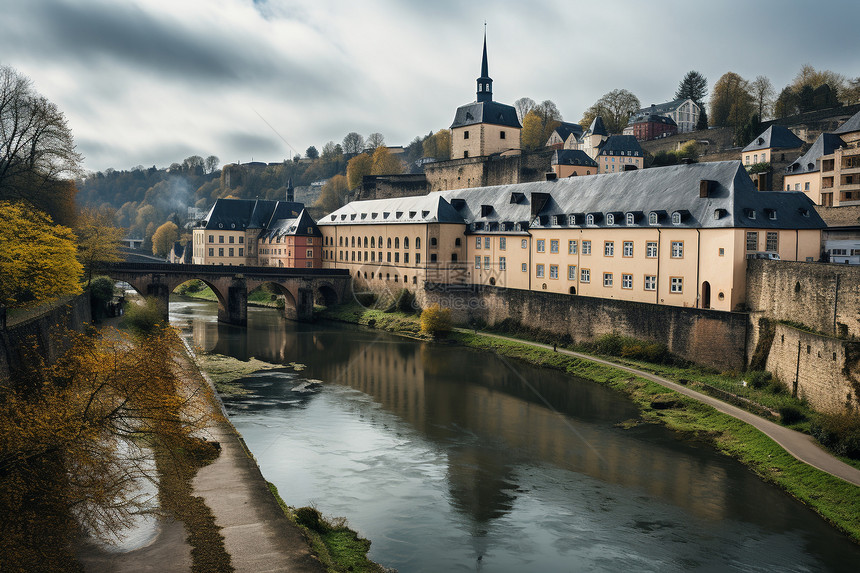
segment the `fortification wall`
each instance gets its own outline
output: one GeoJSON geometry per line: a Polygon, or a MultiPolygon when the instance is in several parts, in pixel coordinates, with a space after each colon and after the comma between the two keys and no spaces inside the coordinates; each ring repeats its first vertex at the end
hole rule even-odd
{"type": "Polygon", "coordinates": [[[33,350],[50,364],[56,361],[68,348],[70,344],[69,331],[81,331],[87,323],[92,321],[90,302],[88,292],[76,297],[67,303],[54,308],[43,314],[7,328],[0,324],[0,383],[9,383],[16,369],[20,367],[27,351],[33,350]]]}
{"type": "Polygon", "coordinates": [[[474,321],[494,325],[508,319],[578,342],[594,340],[602,335],[616,333],[640,339],[666,344],[671,352],[694,362],[726,370],[744,370],[746,363],[745,343],[748,318],[746,314],[658,305],[571,295],[489,287],[483,287],[476,290],[430,289],[417,293],[422,307],[435,303],[451,309],[454,320],[459,324],[469,325],[474,321]]]}

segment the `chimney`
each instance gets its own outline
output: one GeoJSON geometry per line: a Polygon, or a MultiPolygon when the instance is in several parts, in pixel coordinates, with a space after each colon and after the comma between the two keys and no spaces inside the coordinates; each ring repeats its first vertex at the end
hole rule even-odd
{"type": "Polygon", "coordinates": [[[556,172],[547,172],[545,175],[546,181],[556,181],[558,177],[556,172]]]}

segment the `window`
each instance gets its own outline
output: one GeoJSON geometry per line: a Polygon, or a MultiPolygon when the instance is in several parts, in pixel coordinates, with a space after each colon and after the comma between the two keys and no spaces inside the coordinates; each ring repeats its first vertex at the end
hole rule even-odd
{"type": "Polygon", "coordinates": [[[766,251],[778,251],[778,232],[774,231],[768,231],[766,237],[766,251]]]}
{"type": "Polygon", "coordinates": [[[386,262],[390,263],[392,260],[392,254],[391,252],[387,252],[386,255],[386,262]]]}
{"type": "Polygon", "coordinates": [[[594,225],[594,215],[590,214],[589,213],[586,217],[586,224],[589,225],[594,225]]]}
{"type": "Polygon", "coordinates": [[[464,152],[464,158],[468,158],[469,156],[469,151],[467,150],[465,151],[464,152]]]}
{"type": "Polygon", "coordinates": [[[504,130],[500,131],[500,139],[504,140],[505,138],[506,140],[506,134],[504,130]]]}
{"type": "Polygon", "coordinates": [[[645,275],[644,280],[644,290],[649,291],[656,291],[657,279],[655,275],[645,275]]]}
{"type": "MultiPolygon", "coordinates": [[[[610,213],[606,215],[606,224],[609,225],[614,225],[615,223],[615,219],[614,214],[610,213]]],[[[614,162],[614,157],[613,160],[614,162]]]]}
{"type": "Polygon", "coordinates": [[[233,257],[234,255],[234,248],[229,248],[228,251],[228,256],[233,257]]]}
{"type": "Polygon", "coordinates": [[[410,253],[406,252],[404,254],[404,263],[409,263],[409,254],[410,253]]]}
{"type": "Polygon", "coordinates": [[[544,276],[544,265],[542,264],[537,264],[536,267],[536,277],[539,278],[543,278],[544,276]]]}
{"type": "Polygon", "coordinates": [[[219,248],[219,252],[218,256],[220,257],[223,257],[224,255],[224,248],[219,248]]]}
{"type": "Polygon", "coordinates": [[[415,247],[416,249],[420,249],[421,247],[421,241],[420,237],[416,237],[415,242],[415,247]]]}
{"type": "Polygon", "coordinates": [[[480,269],[481,267],[481,257],[480,255],[476,255],[475,258],[475,267],[476,269],[480,269]]]}
{"type": "Polygon", "coordinates": [[[242,257],[243,255],[244,257],[244,248],[239,247],[241,248],[238,249],[238,256],[242,257]]]}
{"type": "Polygon", "coordinates": [[[605,241],[604,250],[604,256],[605,256],[609,257],[614,256],[614,241],[605,241]]]}
{"type": "Polygon", "coordinates": [[[683,241],[671,241],[671,258],[683,258],[683,241]]]}
{"type": "Polygon", "coordinates": [[[499,249],[502,250],[506,250],[506,237],[499,237],[499,249]]]}
{"type": "Polygon", "coordinates": [[[622,278],[621,289],[633,289],[633,278],[632,274],[622,274],[622,278]]]}
{"type": "Polygon", "coordinates": [[[223,235],[219,235],[219,240],[218,242],[223,244],[224,242],[224,237],[223,235]]]}
{"type": "MultiPolygon", "coordinates": [[[[391,237],[388,237],[387,240],[387,248],[389,248],[389,250],[392,246],[392,241],[391,237]]],[[[367,240],[365,237],[365,247],[367,247],[367,240]]]]}
{"type": "Polygon", "coordinates": [[[208,251],[208,255],[211,256],[209,257],[214,256],[214,248],[209,248],[208,251]]]}
{"type": "Polygon", "coordinates": [[[522,263],[521,267],[521,271],[523,272],[527,272],[527,263],[522,263]]]}
{"type": "Polygon", "coordinates": [[[550,252],[555,254],[559,253],[559,240],[557,239],[552,239],[550,242],[550,252]]]}
{"type": "Polygon", "coordinates": [[[431,237],[430,240],[430,247],[432,248],[437,246],[437,242],[438,242],[436,237],[431,237]]]}
{"type": "Polygon", "coordinates": [[[558,279],[558,265],[550,265],[550,274],[549,278],[552,279],[558,279]]]}
{"type": "MultiPolygon", "coordinates": [[[[408,237],[404,237],[403,242],[403,247],[404,249],[408,249],[409,247],[409,241],[408,237]]],[[[459,238],[457,240],[459,243],[459,238]]]]}
{"type": "Polygon", "coordinates": [[[476,237],[476,249],[481,249],[482,247],[482,238],[480,237],[476,237]]]}
{"type": "Polygon", "coordinates": [[[416,264],[420,264],[421,259],[421,255],[420,253],[416,253],[415,258],[415,262],[416,264]]]}
{"type": "Polygon", "coordinates": [[[568,265],[568,280],[576,280],[576,266],[574,265],[568,265]]]}
{"type": "Polygon", "coordinates": [[[235,238],[235,237],[231,235],[231,236],[228,237],[228,241],[230,244],[234,244],[235,238]]]}
{"type": "Polygon", "coordinates": [[[499,270],[501,271],[505,271],[506,269],[506,257],[500,257],[499,260],[499,270]]]}
{"type": "Polygon", "coordinates": [[[491,267],[490,262],[490,257],[488,256],[484,256],[484,269],[486,270],[490,270],[491,267]]]}
{"type": "Polygon", "coordinates": [[[671,277],[670,282],[670,293],[683,293],[683,277],[671,277]]]}
{"type": "Polygon", "coordinates": [[[725,254],[725,249],[721,247],[718,250],[718,256],[724,256],[725,254]]]}
{"type": "Polygon", "coordinates": [[[634,243],[631,241],[623,241],[623,257],[633,257],[634,253],[634,243]]]}
{"type": "Polygon", "coordinates": [[[580,282],[585,283],[590,283],[590,269],[581,269],[580,274],[580,282]]]}
{"type": "Polygon", "coordinates": [[[568,218],[568,224],[572,226],[572,225],[576,225],[576,215],[571,214],[568,218]]]}
{"type": "Polygon", "coordinates": [[[590,241],[583,240],[582,243],[582,255],[590,255],[591,253],[591,241],[589,240],[590,241]]]}
{"type": "Polygon", "coordinates": [[[521,242],[521,247],[522,249],[526,249],[527,247],[527,239],[522,239],[521,242]]]}
{"type": "Polygon", "coordinates": [[[543,239],[538,239],[536,242],[536,248],[537,252],[545,252],[545,240],[543,239]]]}
{"type": "Polygon", "coordinates": [[[577,254],[577,241],[575,240],[569,240],[568,250],[568,254],[574,255],[577,254]]]}
{"type": "Polygon", "coordinates": [[[752,231],[746,232],[746,251],[756,251],[758,248],[758,232],[752,231]]]}
{"type": "Polygon", "coordinates": [[[657,213],[653,212],[649,213],[649,225],[657,225],[658,223],[658,217],[657,213]]]}
{"type": "Polygon", "coordinates": [[[469,139],[469,131],[467,130],[465,131],[464,132],[464,139],[469,139]]]}
{"type": "Polygon", "coordinates": [[[430,262],[433,263],[437,262],[437,255],[436,253],[432,253],[430,256],[430,262]]]}
{"type": "Polygon", "coordinates": [[[491,245],[491,238],[489,237],[485,237],[484,240],[484,248],[486,249],[490,249],[491,245]]]}
{"type": "Polygon", "coordinates": [[[604,273],[603,276],[603,286],[606,287],[612,287],[613,285],[613,277],[612,273],[604,273]]]}
{"type": "Polygon", "coordinates": [[[805,182],[804,186],[804,190],[807,191],[811,190],[810,189],[810,182],[805,182]]]}
{"type": "Polygon", "coordinates": [[[656,258],[658,254],[658,246],[657,242],[650,242],[650,241],[646,243],[646,258],[656,258]]]}
{"type": "Polygon", "coordinates": [[[209,235],[208,238],[208,242],[210,243],[214,243],[214,235],[209,235]]]}
{"type": "Polygon", "coordinates": [[[631,226],[635,224],[635,218],[633,213],[627,213],[626,216],[626,225],[631,226]]]}
{"type": "Polygon", "coordinates": [[[675,211],[672,215],[672,224],[675,225],[680,225],[681,223],[681,213],[675,211]]]}

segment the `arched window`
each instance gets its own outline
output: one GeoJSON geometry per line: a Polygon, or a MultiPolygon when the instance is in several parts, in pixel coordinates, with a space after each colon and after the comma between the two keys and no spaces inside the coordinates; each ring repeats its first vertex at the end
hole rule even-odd
{"type": "Polygon", "coordinates": [[[395,237],[394,242],[394,247],[395,249],[399,249],[400,247],[399,242],[400,244],[399,237],[395,237]]]}
{"type": "Polygon", "coordinates": [[[589,225],[594,225],[594,215],[590,214],[589,213],[586,217],[586,224],[589,225]]]}
{"type": "Polygon", "coordinates": [[[352,236],[351,239],[351,246],[354,247],[355,247],[355,236],[352,236]]]}
{"type": "Polygon", "coordinates": [[[614,225],[615,221],[614,214],[610,213],[606,215],[606,221],[607,225],[614,225]]]}
{"type": "Polygon", "coordinates": [[[372,237],[370,239],[370,246],[371,248],[375,248],[375,239],[376,238],[372,237]]]}
{"type": "Polygon", "coordinates": [[[382,248],[383,244],[383,238],[380,236],[379,235],[377,242],[378,247],[381,248],[382,248]]]}
{"type": "Polygon", "coordinates": [[[658,223],[658,216],[656,212],[652,212],[650,213],[649,214],[649,225],[657,225],[658,223]]]}
{"type": "Polygon", "coordinates": [[[572,214],[568,216],[568,224],[571,225],[576,225],[576,215],[572,214]]]}
{"type": "Polygon", "coordinates": [[[681,213],[675,211],[672,215],[672,224],[675,225],[680,225],[681,223],[681,213]]]}
{"type": "Polygon", "coordinates": [[[631,226],[635,224],[635,218],[633,213],[627,213],[626,216],[626,225],[631,226]]]}
{"type": "Polygon", "coordinates": [[[409,241],[408,237],[404,237],[403,243],[403,247],[404,249],[408,249],[409,247],[409,241]]]}
{"type": "Polygon", "coordinates": [[[430,240],[430,246],[433,247],[437,246],[437,238],[433,237],[431,237],[430,240]]]}
{"type": "Polygon", "coordinates": [[[343,236],[339,237],[339,246],[343,247],[343,237],[341,237],[343,236]]]}
{"type": "Polygon", "coordinates": [[[421,241],[420,237],[416,237],[415,242],[415,247],[416,249],[420,249],[421,247],[421,241]]]}
{"type": "Polygon", "coordinates": [[[391,248],[392,246],[392,242],[391,237],[388,237],[387,240],[387,248],[391,248]]]}
{"type": "Polygon", "coordinates": [[[368,246],[368,238],[366,237],[364,237],[364,248],[367,248],[368,246]]]}

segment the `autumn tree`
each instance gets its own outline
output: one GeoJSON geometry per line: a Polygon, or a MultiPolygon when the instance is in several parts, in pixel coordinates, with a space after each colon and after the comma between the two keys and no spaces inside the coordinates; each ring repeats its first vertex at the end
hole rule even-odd
{"type": "Polygon", "coordinates": [[[823,85],[827,84],[838,98],[846,82],[845,76],[830,70],[816,70],[811,64],[804,64],[789,87],[796,93],[800,93],[803,88],[807,86],[813,90],[823,85]]]}
{"type": "Polygon", "coordinates": [[[521,134],[522,147],[527,150],[534,151],[544,147],[551,134],[560,124],[562,120],[562,116],[556,104],[550,100],[545,100],[528,111],[522,121],[523,127],[521,134]]]}
{"type": "Polygon", "coordinates": [[[33,202],[58,180],[74,178],[79,172],[82,157],[76,150],[72,135],[64,116],[55,105],[34,91],[30,80],[9,66],[0,66],[0,200],[24,199],[33,202]]]}
{"type": "Polygon", "coordinates": [[[350,190],[358,188],[361,184],[364,176],[371,174],[373,163],[373,159],[371,155],[367,153],[360,153],[348,161],[347,166],[347,183],[350,190]]]}
{"type": "Polygon", "coordinates": [[[399,174],[403,172],[403,162],[396,156],[389,151],[387,147],[379,146],[373,154],[372,159],[371,175],[382,175],[399,174]]]}
{"type": "Polygon", "coordinates": [[[8,306],[24,306],[38,304],[65,294],[77,294],[81,292],[79,280],[82,273],[82,267],[77,257],[76,237],[70,228],[54,224],[49,216],[22,202],[0,201],[0,243],[3,247],[0,251],[0,304],[8,306]]]}
{"type": "Polygon", "coordinates": [[[75,230],[78,238],[78,259],[83,266],[89,284],[92,279],[94,265],[98,262],[117,262],[122,260],[119,251],[125,230],[114,225],[115,215],[112,209],[106,208],[99,209],[91,208],[86,208],[81,213],[75,230]]]}
{"type": "Polygon", "coordinates": [[[423,153],[423,157],[433,158],[438,161],[442,161],[450,159],[451,153],[451,132],[446,129],[442,129],[433,134],[429,135],[422,143],[423,153]]]}
{"type": "Polygon", "coordinates": [[[754,103],[748,82],[736,73],[727,72],[715,83],[713,92],[710,102],[711,107],[710,118],[712,125],[720,127],[731,127],[737,129],[748,121],[754,110],[754,103]]]}
{"type": "Polygon", "coordinates": [[[178,226],[171,221],[167,221],[156,229],[152,236],[152,251],[154,255],[161,257],[166,257],[170,250],[173,246],[174,242],[178,240],[179,236],[178,226]]]}
{"type": "Polygon", "coordinates": [[[527,97],[523,97],[518,99],[514,102],[514,106],[517,112],[518,117],[520,122],[524,121],[525,116],[537,105],[535,101],[527,97]]]}
{"type": "Polygon", "coordinates": [[[321,190],[320,196],[313,205],[320,209],[326,214],[330,213],[344,205],[348,190],[347,178],[342,175],[335,175],[328,180],[321,190]]]}
{"type": "Polygon", "coordinates": [[[627,124],[631,115],[641,108],[640,100],[632,93],[625,89],[616,89],[605,94],[586,111],[580,124],[587,128],[597,115],[601,116],[609,133],[619,134],[627,124]]]}
{"type": "Polygon", "coordinates": [[[369,135],[366,141],[366,146],[370,151],[374,151],[381,146],[385,146],[384,136],[378,132],[374,132],[369,135]]]}
{"type": "Polygon", "coordinates": [[[750,84],[750,91],[756,106],[758,117],[762,119],[769,117],[774,101],[775,92],[771,81],[765,76],[759,74],[750,84]]]}
{"type": "Polygon", "coordinates": [[[362,152],[365,144],[363,136],[355,132],[349,132],[344,138],[342,144],[343,152],[348,155],[354,155],[362,152]]]}
{"type": "Polygon", "coordinates": [[[690,99],[701,107],[704,99],[707,94],[707,79],[697,71],[693,70],[688,72],[681,81],[675,95],[675,99],[690,99]]]}

